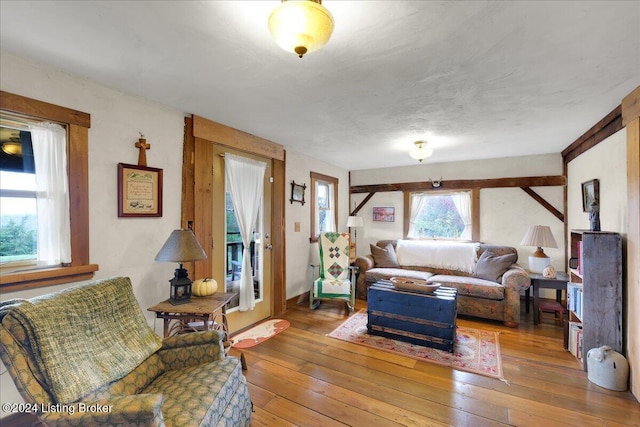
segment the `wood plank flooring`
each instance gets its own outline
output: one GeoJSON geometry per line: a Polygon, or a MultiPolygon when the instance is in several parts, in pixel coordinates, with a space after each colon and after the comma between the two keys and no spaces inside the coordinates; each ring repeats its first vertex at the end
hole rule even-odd
{"type": "MultiPolygon", "coordinates": [[[[630,392],[614,392],[591,384],[571,354],[563,349],[562,328],[550,322],[534,326],[532,313],[522,315],[520,327],[516,329],[504,327],[501,323],[469,318],[458,318],[459,326],[499,331],[506,382],[407,358],[333,339],[325,336],[347,318],[344,305],[327,302],[314,311],[304,305],[288,304],[288,312],[282,317],[292,323],[290,328],[257,346],[243,350],[249,368],[245,372],[254,406],[252,426],[495,426],[640,426],[640,405],[630,392]]],[[[358,301],[356,310],[366,307],[366,302],[358,301]]],[[[232,348],[231,354],[239,357],[240,351],[232,348]]]]}

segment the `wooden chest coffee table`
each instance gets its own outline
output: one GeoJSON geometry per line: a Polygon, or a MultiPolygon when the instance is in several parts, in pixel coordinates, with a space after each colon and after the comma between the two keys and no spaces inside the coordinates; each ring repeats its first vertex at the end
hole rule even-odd
{"type": "Polygon", "coordinates": [[[433,292],[427,293],[397,289],[389,281],[380,281],[368,288],[368,333],[420,345],[453,352],[456,329],[457,305],[457,289],[442,286],[433,292]]]}

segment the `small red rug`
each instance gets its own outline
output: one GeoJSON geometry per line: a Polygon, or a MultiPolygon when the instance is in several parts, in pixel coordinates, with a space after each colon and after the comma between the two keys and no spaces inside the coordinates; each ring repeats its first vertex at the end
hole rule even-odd
{"type": "Polygon", "coordinates": [[[240,349],[252,347],[265,341],[275,335],[287,329],[291,325],[287,320],[279,319],[272,319],[261,323],[231,338],[231,347],[240,349]]]}
{"type": "Polygon", "coordinates": [[[504,380],[500,348],[497,332],[488,331],[458,326],[457,329],[453,353],[374,335],[367,334],[367,314],[364,309],[353,315],[327,336],[334,338],[409,357],[450,367],[454,369],[470,372],[504,380]]]}

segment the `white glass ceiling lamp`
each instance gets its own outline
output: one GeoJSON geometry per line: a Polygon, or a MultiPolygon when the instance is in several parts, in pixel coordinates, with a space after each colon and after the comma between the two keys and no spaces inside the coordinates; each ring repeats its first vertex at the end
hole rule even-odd
{"type": "Polygon", "coordinates": [[[433,154],[433,149],[427,147],[427,141],[417,141],[413,143],[416,146],[409,151],[409,155],[413,158],[421,162],[426,158],[433,154]]]}
{"type": "Polygon", "coordinates": [[[268,20],[268,26],[272,36],[278,45],[284,50],[296,53],[301,58],[307,53],[318,50],[328,42],[334,29],[334,22],[331,13],[321,4],[321,0],[282,0],[281,4],[276,7],[271,13],[268,20]]]}
{"type": "Polygon", "coordinates": [[[556,248],[558,247],[549,226],[535,225],[531,225],[521,243],[524,246],[533,246],[538,248],[529,258],[529,271],[535,273],[542,273],[545,268],[550,264],[550,259],[543,251],[542,247],[556,248]]]}

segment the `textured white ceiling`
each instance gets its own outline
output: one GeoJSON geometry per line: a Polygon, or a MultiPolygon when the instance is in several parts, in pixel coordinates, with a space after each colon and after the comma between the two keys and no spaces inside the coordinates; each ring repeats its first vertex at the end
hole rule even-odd
{"type": "Polygon", "coordinates": [[[617,106],[623,98],[640,84],[640,1],[337,1],[322,1],[335,17],[335,31],[327,46],[301,59],[280,49],[271,39],[266,26],[267,15],[279,1],[0,1],[0,47],[116,89],[214,120],[284,145],[286,149],[300,152],[350,170],[416,164],[406,153],[416,139],[427,139],[436,152],[424,163],[559,152],[617,106]]]}

